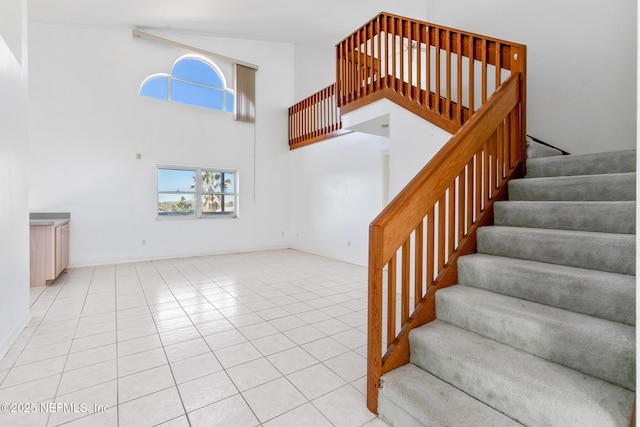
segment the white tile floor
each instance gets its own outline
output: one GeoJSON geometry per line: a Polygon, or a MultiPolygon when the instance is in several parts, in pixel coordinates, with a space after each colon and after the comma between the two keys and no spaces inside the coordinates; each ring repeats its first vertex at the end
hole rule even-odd
{"type": "Polygon", "coordinates": [[[334,426],[387,426],[368,411],[365,404],[366,370],[366,268],[291,250],[281,250],[70,269],[49,287],[32,290],[32,320],[4,358],[0,359],[0,403],[30,404],[31,413],[0,413],[0,426],[154,426],[334,426]]]}

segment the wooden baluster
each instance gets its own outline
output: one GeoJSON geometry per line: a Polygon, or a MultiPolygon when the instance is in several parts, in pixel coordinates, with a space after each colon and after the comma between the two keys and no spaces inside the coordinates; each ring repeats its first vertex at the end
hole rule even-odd
{"type": "Polygon", "coordinates": [[[491,179],[493,183],[491,190],[491,200],[493,200],[496,193],[498,189],[499,172],[498,159],[498,142],[500,139],[500,125],[499,125],[494,134],[495,135],[491,143],[491,166],[493,170],[491,174],[491,179]]]}
{"type": "Polygon", "coordinates": [[[292,112],[293,108],[289,108],[288,111],[289,116],[288,123],[288,142],[291,147],[292,141],[293,130],[292,127],[292,112]]]}
{"type": "Polygon", "coordinates": [[[425,58],[426,64],[425,69],[426,85],[425,83],[426,97],[426,103],[427,109],[432,109],[431,96],[431,35],[431,31],[432,27],[425,27],[425,34],[426,54],[425,58]]]}
{"type": "Polygon", "coordinates": [[[466,231],[470,230],[471,227],[474,222],[475,205],[474,200],[475,177],[474,164],[473,157],[467,166],[467,204],[466,202],[467,218],[466,217],[467,224],[466,231]]]}
{"type": "Polygon", "coordinates": [[[491,189],[489,181],[490,173],[490,166],[488,146],[488,140],[483,143],[482,153],[483,159],[483,168],[484,182],[483,187],[484,191],[483,210],[486,208],[487,204],[491,197],[491,189]]]}
{"type": "Polygon", "coordinates": [[[449,188],[448,195],[448,214],[447,229],[448,233],[447,254],[447,260],[449,260],[455,248],[455,227],[456,223],[455,214],[456,190],[455,179],[449,188]]]}
{"type": "Polygon", "coordinates": [[[427,269],[426,284],[427,290],[433,285],[434,277],[434,268],[435,252],[434,248],[435,232],[435,210],[432,206],[427,216],[428,220],[427,225],[427,269]]]}
{"type": "MultiPolygon", "coordinates": [[[[372,251],[369,254],[368,281],[368,313],[367,342],[367,404],[369,408],[375,408],[377,404],[377,392],[379,384],[379,379],[382,373],[382,352],[383,342],[382,338],[383,326],[383,272],[382,274],[383,263],[380,259],[380,254],[372,251]]],[[[378,227],[373,227],[370,231],[370,243],[373,242],[375,247],[380,247],[382,242],[380,228],[378,227]]]]}
{"type": "Polygon", "coordinates": [[[390,64],[389,57],[389,51],[390,53],[389,44],[390,34],[388,29],[388,25],[389,17],[384,15],[382,22],[382,31],[384,35],[384,43],[383,48],[384,52],[380,55],[382,60],[384,57],[384,81],[383,88],[389,88],[389,77],[391,74],[389,68],[390,64]]]}
{"type": "Polygon", "coordinates": [[[325,133],[331,132],[331,97],[329,88],[325,88],[325,97],[323,101],[324,105],[324,116],[323,118],[325,133]]]}
{"type": "Polygon", "coordinates": [[[458,106],[457,113],[456,117],[458,124],[463,125],[463,106],[462,83],[462,63],[463,59],[462,50],[462,34],[458,32],[457,37],[457,47],[456,45],[457,53],[457,92],[456,101],[458,106]]]}
{"type": "Polygon", "coordinates": [[[345,74],[344,84],[343,101],[342,105],[344,105],[351,101],[351,77],[352,69],[350,43],[351,45],[351,36],[344,41],[345,49],[345,65],[344,76],[345,74]]]}
{"type": "Polygon", "coordinates": [[[414,68],[413,64],[414,56],[413,52],[414,42],[414,22],[410,21],[408,23],[408,31],[407,35],[408,41],[408,83],[409,91],[408,95],[410,100],[415,100],[414,82],[415,78],[414,68]]]}
{"type": "Polygon", "coordinates": [[[339,52],[339,55],[341,58],[338,70],[337,71],[339,78],[337,81],[338,85],[337,89],[337,93],[338,105],[345,105],[346,101],[346,95],[348,90],[347,83],[348,76],[347,75],[348,63],[348,59],[346,51],[347,40],[341,42],[338,48],[339,52]]]}
{"type": "Polygon", "coordinates": [[[444,192],[438,201],[438,250],[437,275],[441,271],[445,263],[445,253],[446,237],[445,228],[446,224],[445,211],[445,196],[444,192]]]}
{"type": "Polygon", "coordinates": [[[311,124],[311,133],[313,136],[317,136],[318,130],[318,115],[319,117],[318,111],[317,94],[310,99],[311,124]]]}
{"type": "Polygon", "coordinates": [[[288,133],[288,142],[290,146],[292,145],[294,134],[295,114],[294,116],[293,111],[295,111],[295,106],[289,108],[288,133]]]}
{"type": "Polygon", "coordinates": [[[452,98],[451,100],[452,90],[452,76],[451,53],[451,34],[450,30],[446,30],[445,35],[445,44],[446,66],[445,84],[446,100],[445,110],[446,118],[450,120],[452,116],[451,111],[452,98]]]}
{"type": "Polygon", "coordinates": [[[468,39],[469,41],[469,104],[469,111],[471,116],[475,111],[475,107],[474,103],[475,99],[475,46],[474,36],[470,35],[468,39]]]}
{"type": "Polygon", "coordinates": [[[305,99],[302,103],[301,108],[301,134],[304,135],[306,134],[307,126],[307,102],[305,99]]]}
{"type": "Polygon", "coordinates": [[[501,43],[496,41],[495,44],[495,91],[501,84],[501,67],[502,69],[501,60],[501,43]]]}
{"type": "Polygon", "coordinates": [[[382,60],[383,56],[382,53],[382,36],[381,21],[382,17],[378,16],[375,22],[375,27],[374,31],[377,36],[377,61],[375,64],[375,70],[374,74],[375,82],[375,90],[378,91],[381,89],[382,69],[382,60]]]}
{"type": "Polygon", "coordinates": [[[422,52],[421,54],[424,28],[424,26],[421,22],[417,24],[416,40],[417,47],[416,54],[416,70],[417,98],[419,106],[424,104],[422,82],[422,52]]]}
{"type": "Polygon", "coordinates": [[[325,99],[323,95],[325,93],[322,93],[318,100],[318,108],[317,106],[318,114],[318,132],[321,136],[325,131],[325,122],[324,120],[325,116],[325,112],[326,106],[325,99]]]}
{"type": "Polygon", "coordinates": [[[342,59],[341,54],[341,50],[342,42],[336,45],[336,78],[335,82],[337,90],[337,93],[341,92],[340,91],[342,79],[342,66],[341,61],[342,59]]]}
{"type": "Polygon", "coordinates": [[[333,84],[327,88],[327,98],[326,102],[327,108],[327,130],[329,133],[334,131],[334,120],[333,113],[334,115],[333,92],[333,84]]]}
{"type": "Polygon", "coordinates": [[[414,274],[414,309],[421,300],[423,295],[423,291],[422,287],[423,283],[423,263],[424,259],[423,244],[423,222],[421,221],[415,231],[415,256],[414,261],[415,265],[414,274]]]}
{"type": "Polygon", "coordinates": [[[349,89],[348,82],[349,77],[348,75],[349,71],[348,46],[348,40],[344,40],[341,45],[342,53],[342,60],[341,64],[342,68],[341,72],[342,76],[341,82],[341,86],[339,94],[340,98],[340,105],[345,105],[347,102],[347,98],[349,89]]]}
{"type": "Polygon", "coordinates": [[[319,124],[318,122],[319,114],[318,109],[319,111],[318,101],[317,103],[318,97],[315,93],[310,100],[310,109],[312,116],[312,123],[311,121],[312,129],[312,134],[314,137],[318,135],[319,124]]]}
{"type": "Polygon", "coordinates": [[[355,44],[356,40],[353,34],[349,39],[349,50],[350,58],[351,62],[349,68],[349,83],[350,87],[349,90],[350,96],[350,100],[354,101],[359,98],[357,98],[357,88],[356,84],[357,80],[357,60],[356,55],[355,44]]]}
{"type": "Polygon", "coordinates": [[[476,221],[479,217],[482,208],[483,201],[482,184],[482,167],[483,169],[482,160],[482,149],[476,153],[475,158],[475,177],[474,181],[475,185],[475,213],[474,218],[476,221]]]}
{"type": "Polygon", "coordinates": [[[458,232],[457,247],[459,247],[462,240],[466,234],[465,231],[465,211],[466,213],[465,204],[465,170],[464,167],[458,176],[458,207],[457,211],[458,219],[458,232]]]}
{"type": "Polygon", "coordinates": [[[300,104],[298,104],[297,106],[296,104],[295,121],[295,126],[294,124],[295,131],[294,136],[295,134],[295,141],[298,142],[301,133],[300,126],[300,104]]]}
{"type": "Polygon", "coordinates": [[[498,127],[497,132],[497,137],[496,158],[495,162],[496,166],[496,189],[500,188],[504,177],[503,165],[504,141],[504,119],[498,127]]]}
{"type": "Polygon", "coordinates": [[[409,237],[402,246],[402,268],[401,275],[402,279],[401,302],[401,326],[405,323],[409,317],[410,301],[410,263],[410,239],[409,237]]]}
{"type": "Polygon", "coordinates": [[[396,254],[394,254],[388,264],[388,304],[387,311],[388,315],[387,324],[387,347],[389,346],[396,336],[396,273],[396,254]]]}
{"type": "Polygon", "coordinates": [[[373,61],[373,22],[371,22],[366,25],[366,39],[365,43],[366,59],[367,63],[366,76],[366,94],[368,95],[372,93],[373,77],[373,70],[374,66],[373,61]]]}
{"type": "Polygon", "coordinates": [[[361,91],[362,83],[362,69],[361,58],[363,54],[360,49],[361,43],[360,36],[361,30],[359,29],[355,34],[355,48],[353,52],[354,58],[355,71],[356,87],[356,99],[361,99],[362,95],[361,91]]]}
{"type": "Polygon", "coordinates": [[[441,63],[441,57],[440,28],[436,27],[435,30],[436,33],[435,38],[435,63],[436,61],[435,70],[435,109],[437,113],[441,114],[441,75],[440,71],[441,63]]]}
{"type": "Polygon", "coordinates": [[[323,129],[322,133],[325,134],[329,132],[328,116],[329,112],[329,106],[327,94],[327,89],[326,87],[323,91],[322,106],[322,129],[323,129]]]}
{"type": "Polygon", "coordinates": [[[392,83],[392,88],[394,92],[398,92],[397,81],[397,66],[396,62],[397,52],[396,29],[396,24],[397,20],[394,16],[391,21],[392,46],[392,74],[393,78],[392,83]]]}
{"type": "Polygon", "coordinates": [[[311,133],[312,137],[318,136],[317,135],[317,131],[318,127],[317,120],[318,115],[317,108],[318,110],[317,100],[317,96],[313,95],[310,99],[310,104],[309,109],[311,117],[310,128],[311,126],[311,133]]]}
{"type": "Polygon", "coordinates": [[[509,169],[510,169],[509,164],[509,150],[511,134],[511,130],[510,126],[511,122],[509,118],[510,117],[506,117],[504,121],[504,138],[502,160],[502,177],[506,179],[509,169]]]}
{"type": "Polygon", "coordinates": [[[400,19],[398,28],[399,40],[399,61],[400,69],[399,73],[400,85],[400,92],[404,97],[407,93],[406,88],[405,65],[405,53],[404,32],[406,20],[400,19]]]}
{"type": "Polygon", "coordinates": [[[486,39],[482,39],[481,42],[482,51],[481,49],[482,63],[482,102],[483,106],[487,99],[487,43],[486,39]]]}

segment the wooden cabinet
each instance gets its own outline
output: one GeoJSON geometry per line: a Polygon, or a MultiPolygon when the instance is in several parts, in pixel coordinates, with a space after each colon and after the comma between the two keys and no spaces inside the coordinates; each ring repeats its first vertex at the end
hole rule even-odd
{"type": "Polygon", "coordinates": [[[55,227],[55,240],[56,244],[55,257],[55,278],[68,266],[69,260],[69,223],[55,227]]]}
{"type": "Polygon", "coordinates": [[[30,226],[30,286],[35,287],[44,286],[56,279],[69,264],[69,222],[59,223],[52,221],[51,222],[33,223],[30,226]]]}

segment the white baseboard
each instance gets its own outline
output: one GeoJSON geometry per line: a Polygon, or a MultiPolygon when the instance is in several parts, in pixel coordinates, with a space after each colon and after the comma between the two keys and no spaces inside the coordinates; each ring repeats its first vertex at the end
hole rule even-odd
{"type": "Polygon", "coordinates": [[[32,317],[30,309],[26,315],[24,319],[21,321],[7,338],[5,341],[0,344],[0,359],[2,359],[20,335],[31,319],[32,317]]]}

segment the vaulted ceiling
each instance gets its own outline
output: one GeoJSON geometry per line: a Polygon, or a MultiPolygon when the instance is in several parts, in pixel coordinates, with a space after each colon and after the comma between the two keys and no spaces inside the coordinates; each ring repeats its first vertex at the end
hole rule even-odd
{"type": "Polygon", "coordinates": [[[29,20],[58,23],[126,27],[139,27],[206,34],[216,36],[316,45],[336,44],[362,24],[382,11],[426,20],[427,0],[323,0],[319,1],[299,0],[54,0],[28,0],[29,20]]]}

